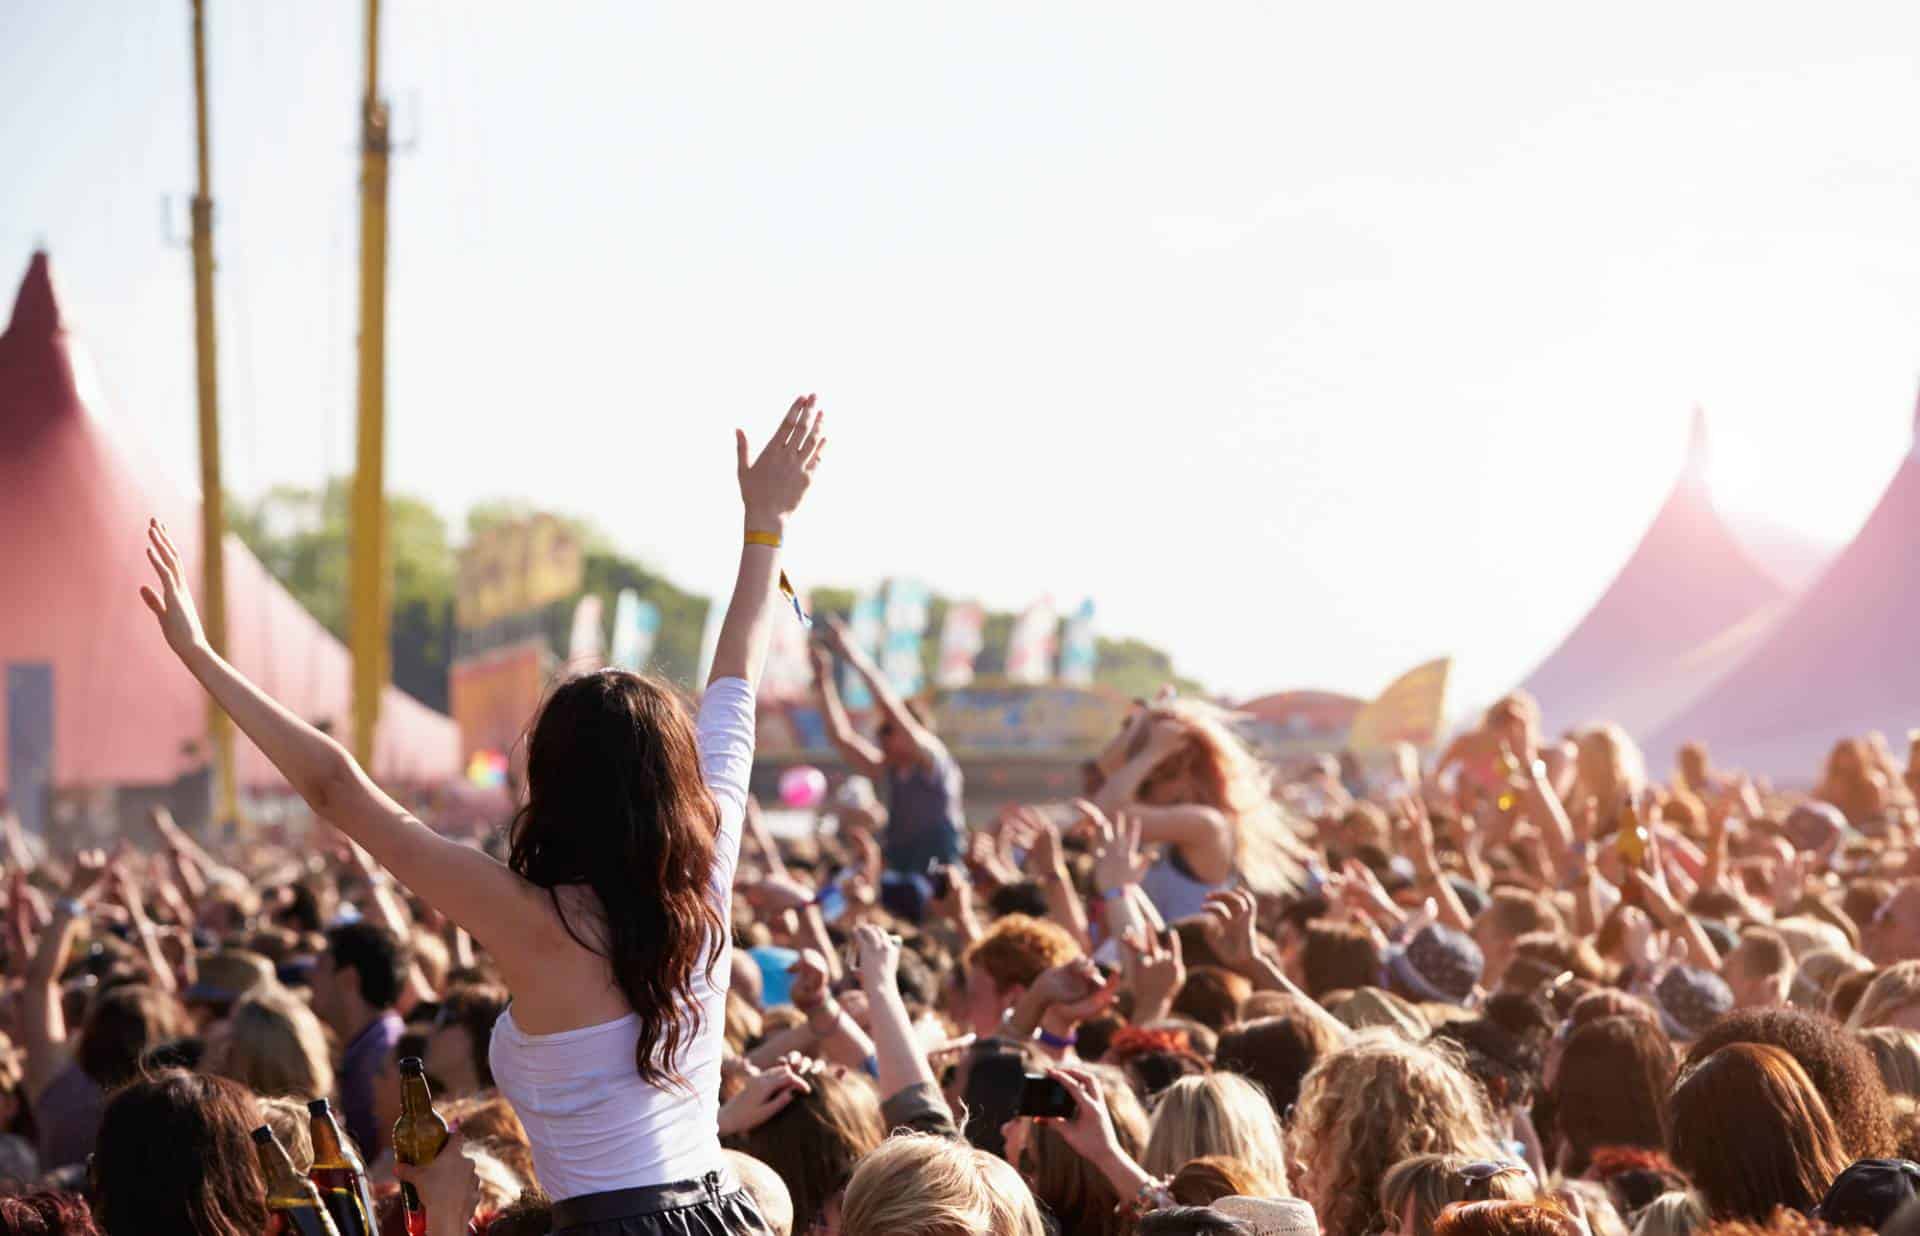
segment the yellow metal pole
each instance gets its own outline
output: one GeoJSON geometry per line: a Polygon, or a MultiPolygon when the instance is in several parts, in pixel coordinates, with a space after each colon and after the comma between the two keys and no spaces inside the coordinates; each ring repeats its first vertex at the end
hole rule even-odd
{"type": "Polygon", "coordinates": [[[362,109],[361,243],[357,461],[353,490],[350,595],[351,646],[353,658],[353,752],[371,770],[382,688],[389,677],[389,626],[388,541],[384,497],[384,389],[385,301],[389,135],[387,107],[378,95],[379,0],[366,0],[366,86],[362,109]]]}
{"type": "MultiPolygon", "coordinates": [[[[191,206],[195,312],[195,332],[202,512],[202,614],[207,638],[215,653],[226,655],[227,633],[223,545],[225,531],[218,408],[212,236],[213,210],[211,195],[208,110],[203,0],[191,0],[197,166],[197,189],[191,206]]],[[[214,755],[217,820],[224,825],[238,824],[233,730],[225,712],[209,701],[208,728],[214,755]]]]}

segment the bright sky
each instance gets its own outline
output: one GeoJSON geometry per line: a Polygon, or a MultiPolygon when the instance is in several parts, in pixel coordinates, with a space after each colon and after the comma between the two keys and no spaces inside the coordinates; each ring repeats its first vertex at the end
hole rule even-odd
{"type": "MultiPolygon", "coordinates": [[[[769,429],[794,392],[818,390],[829,413],[829,462],[790,541],[798,580],[849,584],[902,572],[1000,606],[1094,595],[1104,629],[1166,644],[1184,669],[1231,693],[1310,685],[1371,693],[1417,660],[1455,653],[1457,708],[1520,678],[1606,586],[1678,470],[1692,404],[1709,409],[1721,503],[1833,541],[1855,529],[1907,447],[1920,346],[1920,9],[1910,4],[1622,3],[1586,14],[1543,4],[696,5],[389,0],[383,73],[408,150],[393,169],[389,478],[455,516],[475,499],[509,494],[597,519],[630,550],[704,592],[727,585],[738,532],[730,428],[769,429]]],[[[195,451],[185,199],[192,177],[187,1],[0,2],[0,275],[10,282],[42,239],[122,426],[159,473],[188,484],[195,451]]],[[[360,5],[209,0],[226,476],[243,493],[348,470],[352,454],[360,5]]]]}

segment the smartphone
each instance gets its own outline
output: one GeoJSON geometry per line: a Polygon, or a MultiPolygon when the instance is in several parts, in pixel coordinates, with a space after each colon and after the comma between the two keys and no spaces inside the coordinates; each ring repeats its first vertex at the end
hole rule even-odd
{"type": "Polygon", "coordinates": [[[1051,1077],[1041,1074],[1025,1074],[1023,1079],[1016,1111],[1016,1115],[1061,1118],[1071,1118],[1077,1110],[1077,1104],[1064,1084],[1051,1077]]]}
{"type": "Polygon", "coordinates": [[[941,900],[948,898],[952,892],[952,875],[950,867],[935,867],[931,873],[931,879],[934,899],[941,900]]]}

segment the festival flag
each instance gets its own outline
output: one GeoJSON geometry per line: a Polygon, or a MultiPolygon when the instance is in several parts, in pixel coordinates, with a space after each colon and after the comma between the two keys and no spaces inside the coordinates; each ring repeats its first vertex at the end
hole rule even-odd
{"type": "Polygon", "coordinates": [[[895,579],[887,587],[884,613],[885,631],[881,667],[888,682],[899,695],[909,698],[919,693],[925,685],[925,673],[921,653],[921,645],[929,619],[930,594],[926,586],[912,581],[895,579]]]}
{"type": "Polygon", "coordinates": [[[1094,682],[1097,665],[1097,645],[1093,631],[1094,603],[1090,598],[1084,600],[1066,622],[1062,641],[1059,664],[1059,677],[1062,682],[1079,686],[1089,686],[1094,682]]]}
{"type": "Polygon", "coordinates": [[[808,699],[813,683],[809,654],[809,629],[797,622],[783,619],[775,622],[770,635],[768,654],[758,693],[759,700],[769,703],[790,703],[808,699]]]}
{"type": "Polygon", "coordinates": [[[1026,684],[1040,684],[1048,681],[1052,673],[1058,614],[1051,597],[1047,596],[1037,601],[1021,614],[1015,622],[1009,639],[1006,674],[1010,681],[1026,684]]]}
{"type": "Polygon", "coordinates": [[[1451,658],[1444,657],[1417,666],[1394,681],[1356,716],[1347,739],[1347,747],[1356,752],[1379,751],[1401,741],[1423,750],[1437,745],[1443,723],[1446,688],[1451,666],[1451,658]]]}
{"type": "MultiPolygon", "coordinates": [[[[870,657],[876,656],[880,650],[885,631],[885,607],[882,596],[876,591],[862,596],[855,602],[849,618],[849,633],[852,644],[870,657]]],[[[875,702],[863,679],[849,667],[843,671],[841,693],[844,704],[851,711],[860,712],[873,708],[875,702]]]]}
{"type": "Polygon", "coordinates": [[[569,642],[568,662],[575,669],[596,668],[603,663],[606,649],[602,627],[603,605],[599,596],[591,593],[581,597],[574,611],[569,642]]]}
{"type": "Polygon", "coordinates": [[[634,588],[622,589],[616,598],[610,659],[612,666],[638,673],[643,670],[654,646],[661,626],[661,615],[657,606],[640,598],[634,588]]]}
{"type": "Polygon", "coordinates": [[[949,605],[943,626],[936,677],[936,684],[945,688],[965,687],[973,681],[975,660],[983,646],[984,609],[976,602],[962,602],[949,605]]]}

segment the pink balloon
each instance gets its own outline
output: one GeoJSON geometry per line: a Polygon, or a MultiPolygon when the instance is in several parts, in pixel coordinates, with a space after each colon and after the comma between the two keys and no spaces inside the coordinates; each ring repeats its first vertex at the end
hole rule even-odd
{"type": "Polygon", "coordinates": [[[802,810],[817,807],[826,797],[827,779],[819,769],[811,766],[794,766],[782,773],[779,782],[779,793],[783,805],[791,809],[802,810]]]}

